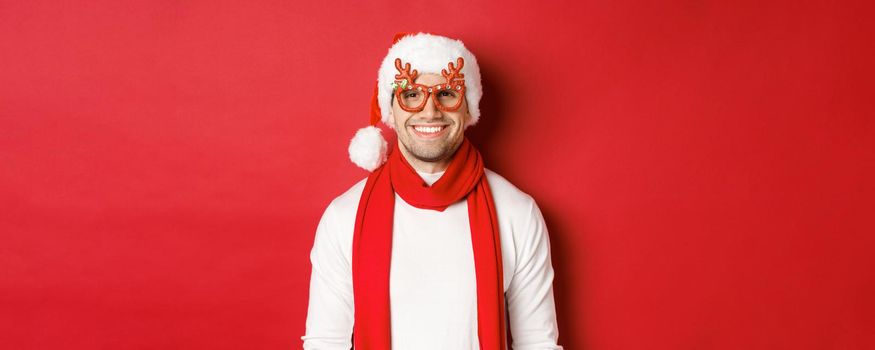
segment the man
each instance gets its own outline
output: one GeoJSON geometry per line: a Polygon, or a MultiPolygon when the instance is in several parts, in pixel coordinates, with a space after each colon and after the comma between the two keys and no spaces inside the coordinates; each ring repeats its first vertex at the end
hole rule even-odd
{"type": "Polygon", "coordinates": [[[463,135],[466,128],[476,123],[480,116],[479,101],[482,94],[478,62],[459,40],[422,33],[398,36],[381,65],[372,107],[371,126],[359,131],[350,146],[350,159],[373,173],[331,202],[319,222],[311,255],[312,269],[306,334],[302,337],[305,349],[349,349],[380,350],[464,349],[506,350],[508,326],[513,340],[512,349],[560,349],[552,285],[553,275],[548,234],[540,211],[534,200],[499,175],[485,168],[479,153],[463,135]],[[375,124],[381,120],[396,132],[398,141],[390,153],[375,124]]]}

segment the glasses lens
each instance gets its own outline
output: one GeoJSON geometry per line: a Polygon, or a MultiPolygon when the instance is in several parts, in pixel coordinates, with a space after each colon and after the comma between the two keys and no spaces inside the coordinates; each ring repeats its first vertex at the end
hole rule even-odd
{"type": "Polygon", "coordinates": [[[462,95],[461,91],[448,88],[444,88],[436,92],[436,99],[443,107],[448,108],[454,108],[458,106],[461,101],[462,95]]]}
{"type": "Polygon", "coordinates": [[[425,98],[425,94],[423,91],[419,91],[416,87],[408,90],[402,90],[400,93],[399,103],[407,108],[417,108],[422,105],[425,98]]]}

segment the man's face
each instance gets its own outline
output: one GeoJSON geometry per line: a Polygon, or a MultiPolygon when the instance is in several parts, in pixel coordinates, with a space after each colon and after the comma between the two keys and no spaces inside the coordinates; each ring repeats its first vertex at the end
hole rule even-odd
{"type": "MultiPolygon", "coordinates": [[[[455,111],[449,112],[438,109],[431,98],[428,99],[423,110],[418,112],[408,112],[402,109],[397,100],[393,96],[392,111],[392,117],[399,142],[403,145],[402,152],[409,160],[411,156],[416,159],[423,162],[444,162],[448,161],[461,144],[464,138],[465,125],[470,116],[468,110],[467,102],[464,98],[460,107],[455,111]]],[[[429,86],[446,83],[446,78],[440,75],[427,73],[418,75],[415,83],[429,86]]]]}

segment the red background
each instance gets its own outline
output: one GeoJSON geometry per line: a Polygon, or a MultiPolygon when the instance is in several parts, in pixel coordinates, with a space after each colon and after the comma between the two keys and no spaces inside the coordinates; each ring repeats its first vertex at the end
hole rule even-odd
{"type": "Polygon", "coordinates": [[[875,238],[875,123],[873,119],[873,30],[870,9],[860,3],[728,1],[510,3],[416,2],[240,2],[0,1],[0,349],[299,349],[305,321],[310,267],[308,257],[318,219],[330,200],[367,174],[347,161],[346,145],[356,129],[365,125],[377,68],[395,32],[422,30],[459,38],[477,55],[484,77],[483,118],[468,134],[492,168],[535,197],[545,215],[551,235],[561,343],[569,349],[875,349],[875,238]]]}

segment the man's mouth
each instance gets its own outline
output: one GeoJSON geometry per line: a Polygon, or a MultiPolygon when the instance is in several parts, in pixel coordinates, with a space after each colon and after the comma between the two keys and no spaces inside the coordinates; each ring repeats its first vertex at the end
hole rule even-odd
{"type": "Polygon", "coordinates": [[[411,127],[416,135],[422,138],[435,138],[443,135],[448,128],[448,125],[434,125],[430,126],[424,125],[415,125],[411,127]]]}

